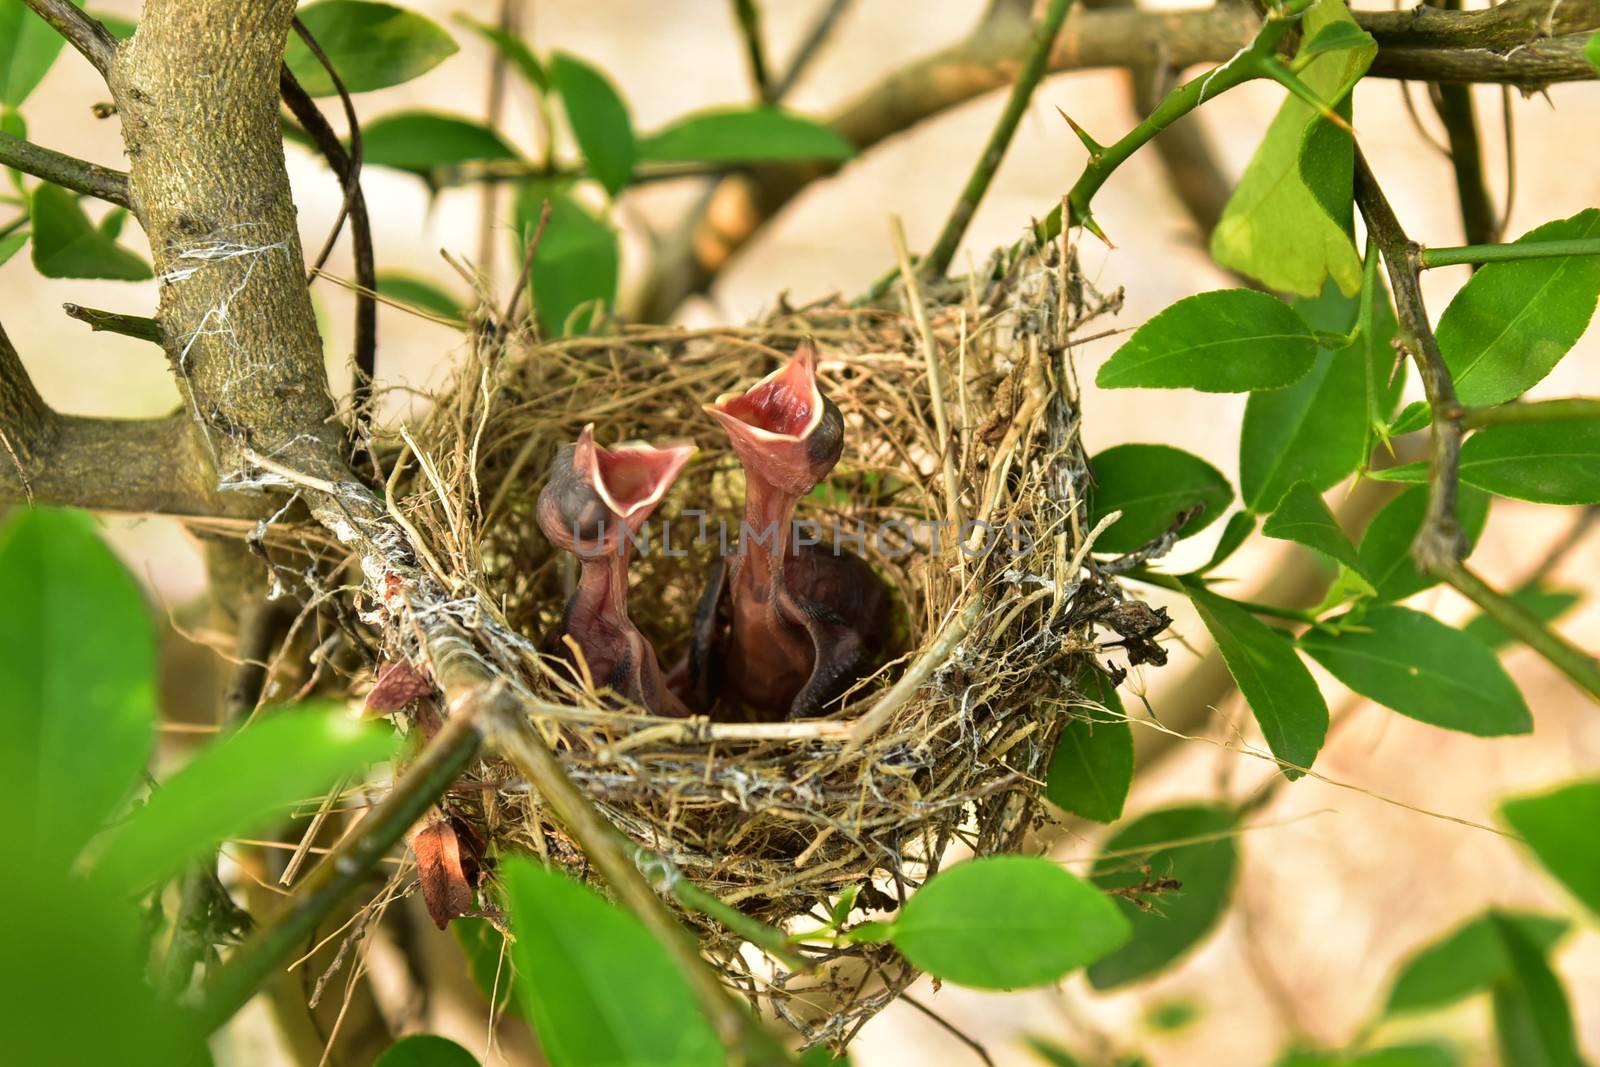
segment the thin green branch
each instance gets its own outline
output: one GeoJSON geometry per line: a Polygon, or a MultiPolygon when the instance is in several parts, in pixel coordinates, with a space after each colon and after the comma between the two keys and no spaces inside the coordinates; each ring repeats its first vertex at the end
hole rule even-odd
{"type": "Polygon", "coordinates": [[[1419,266],[1425,269],[1464,264],[1477,264],[1579,255],[1600,255],[1600,238],[1518,242],[1506,244],[1477,244],[1420,249],[1419,266]]]}
{"type": "Polygon", "coordinates": [[[130,207],[128,176],[124,173],[51,150],[0,131],[0,163],[74,191],[86,194],[125,207],[130,207]]]}
{"type": "Polygon", "coordinates": [[[1464,407],[1459,414],[1459,421],[1463,428],[1469,429],[1495,425],[1590,418],[1600,419],[1600,398],[1575,397],[1478,407],[1464,407]]]}
{"type": "Polygon", "coordinates": [[[1600,662],[1558,635],[1545,623],[1515,601],[1491,587],[1461,563],[1457,562],[1441,569],[1438,573],[1443,580],[1476,604],[1488,616],[1516,638],[1538,653],[1593,697],[1600,701],[1600,662]]]}
{"type": "Polygon", "coordinates": [[[151,342],[159,345],[164,342],[160,323],[155,318],[111,312],[82,306],[69,302],[61,305],[68,316],[89,325],[96,332],[109,332],[151,342]]]}
{"type": "Polygon", "coordinates": [[[754,0],[732,0],[735,17],[744,43],[752,82],[758,99],[764,103],[770,103],[774,99],[773,86],[766,59],[759,11],[754,0]]]}
{"type": "Polygon", "coordinates": [[[1387,267],[1396,308],[1400,340],[1418,368],[1432,416],[1432,450],[1427,513],[1411,551],[1421,570],[1432,574],[1457,565],[1465,553],[1466,541],[1456,516],[1460,448],[1463,434],[1458,415],[1460,409],[1451,374],[1429,323],[1420,287],[1420,256],[1418,246],[1407,237],[1358,147],[1355,152],[1355,199],[1387,267]]]}
{"type": "Polygon", "coordinates": [[[969,224],[994,177],[1036,88],[1045,72],[1056,39],[1073,0],[1051,0],[1033,33],[1024,62],[1004,109],[956,202],[940,234],[922,266],[924,273],[937,278],[944,275],[969,224]]]}
{"type": "Polygon", "coordinates": [[[705,890],[692,880],[681,875],[663,858],[625,839],[626,848],[635,865],[673,897],[684,908],[712,919],[768,953],[792,971],[804,972],[812,970],[812,963],[795,953],[792,941],[783,931],[750,916],[705,890]]]}
{"type": "Polygon", "coordinates": [[[472,707],[456,710],[381,802],[371,809],[358,827],[307,875],[281,908],[244,943],[201,991],[196,1019],[208,1032],[221,1026],[249,1000],[272,973],[300,950],[308,937],[333,908],[354,892],[421,816],[447,790],[479,750],[482,739],[472,707]]]}

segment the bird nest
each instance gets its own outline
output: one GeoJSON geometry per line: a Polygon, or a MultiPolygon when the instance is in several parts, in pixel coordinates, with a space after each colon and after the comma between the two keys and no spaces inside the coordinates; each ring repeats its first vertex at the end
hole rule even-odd
{"type": "MultiPolygon", "coordinates": [[[[1040,790],[1060,726],[1087,703],[1080,689],[1086,669],[1122,675],[1105,657],[1114,646],[1135,663],[1160,657],[1152,639],[1165,620],[1129,600],[1092,559],[1085,498],[1088,482],[1070,343],[1076,329],[1110,304],[1085,284],[1070,256],[1056,248],[995,262],[978,280],[890,294],[904,311],[830,301],[777,309],[749,328],[709,330],[627,327],[605,336],[539,341],[480,334],[452,389],[407,437],[407,468],[391,485],[391,503],[425,547],[423,565],[452,597],[479,605],[471,615],[512,665],[530,714],[575,781],[619,829],[700,887],[754,918],[792,930],[822,927],[841,900],[849,903],[847,925],[894,909],[957,848],[979,855],[1021,850],[1044,818],[1040,790]],[[805,338],[821,351],[820,383],[845,416],[845,454],[830,477],[801,503],[798,516],[865,558],[894,591],[898,644],[893,655],[822,719],[770,723],[658,718],[619,705],[562,661],[539,652],[558,629],[574,575],[538,529],[534,506],[555,452],[593,422],[598,440],[693,441],[699,448],[659,511],[671,532],[630,564],[630,615],[669,666],[683,656],[707,569],[737,535],[744,480],[739,463],[701,404],[770,373],[805,338]]],[[[685,913],[729,982],[814,1042],[842,1043],[917,976],[889,945],[805,943],[797,950],[812,966],[791,968],[700,913],[685,913]]],[[[451,797],[451,817],[498,850],[527,850],[585,875],[585,859],[510,765],[486,759],[451,797]]]]}

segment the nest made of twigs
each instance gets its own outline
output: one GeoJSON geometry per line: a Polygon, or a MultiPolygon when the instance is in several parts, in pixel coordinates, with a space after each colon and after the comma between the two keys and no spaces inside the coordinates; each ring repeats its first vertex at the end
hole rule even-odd
{"type": "MultiPolygon", "coordinates": [[[[706,890],[768,923],[816,926],[843,892],[857,891],[856,917],[896,907],[958,842],[979,855],[1018,849],[1041,816],[1037,797],[1059,726],[1083,701],[1076,682],[1108,640],[1145,647],[1154,631],[1091,562],[1084,498],[1088,479],[1068,340],[1076,328],[1105,307],[1058,248],[991,265],[982,282],[898,292],[904,311],[826,302],[775,311],[748,329],[623,328],[607,336],[532,342],[480,333],[453,388],[411,435],[389,499],[427,549],[423,565],[464,607],[460,621],[516,675],[537,723],[576,781],[619,828],[706,890]],[[674,520],[672,552],[642,552],[631,565],[630,613],[668,666],[680,656],[723,519],[736,537],[744,482],[738,461],[701,403],[752,383],[808,337],[820,348],[822,386],[844,413],[847,447],[835,472],[801,505],[798,517],[866,536],[849,544],[890,584],[900,609],[899,655],[853,689],[835,714],[816,721],[762,724],[665,719],[622,710],[536,648],[558,626],[572,576],[535,524],[534,505],[553,454],[592,422],[600,442],[693,440],[700,449],[657,515],[674,520]]],[[[814,1040],[841,1042],[916,976],[914,970],[885,945],[816,948],[821,974],[795,975],[707,918],[689,915],[729,979],[814,1040]]],[[[459,801],[454,815],[500,846],[532,851],[581,871],[582,857],[505,765],[482,765],[482,804],[459,801]]]]}

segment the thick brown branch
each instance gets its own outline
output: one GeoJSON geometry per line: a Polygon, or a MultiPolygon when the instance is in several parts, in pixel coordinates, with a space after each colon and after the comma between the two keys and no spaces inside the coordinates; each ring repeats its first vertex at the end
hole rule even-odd
{"type": "Polygon", "coordinates": [[[1549,0],[1511,0],[1498,6],[1470,11],[1449,10],[1438,6],[1421,6],[1394,12],[1361,12],[1356,16],[1364,29],[1376,36],[1381,46],[1404,45],[1426,45],[1501,50],[1509,50],[1541,38],[1555,37],[1592,30],[1600,25],[1600,6],[1583,2],[1553,2],[1549,0]]]}
{"type": "Polygon", "coordinates": [[[108,74],[117,50],[117,41],[99,21],[86,14],[68,0],[23,0],[27,5],[87,59],[103,76],[108,74]]]}
{"type": "Polygon", "coordinates": [[[5,333],[0,328],[0,501],[68,505],[100,510],[198,515],[224,515],[224,504],[214,492],[188,419],[178,415],[154,419],[104,419],[61,415],[50,408],[39,395],[5,333]]]}
{"type": "Polygon", "coordinates": [[[0,131],[0,163],[74,191],[86,194],[125,207],[130,206],[128,178],[125,173],[101,166],[39,146],[0,131]]]}

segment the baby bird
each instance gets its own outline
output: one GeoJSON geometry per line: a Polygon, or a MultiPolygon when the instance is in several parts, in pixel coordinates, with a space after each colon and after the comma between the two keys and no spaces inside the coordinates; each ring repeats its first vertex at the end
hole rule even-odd
{"type": "Polygon", "coordinates": [[[703,706],[717,688],[763,718],[805,718],[821,714],[886,646],[891,599],[883,582],[863,559],[828,544],[796,543],[792,522],[796,503],[831,472],[844,448],[844,423],[839,408],[821,392],[816,376],[817,352],[805,342],[785,366],[742,393],[724,394],[704,408],[724,426],[746,474],[746,499],[738,553],[713,575],[697,616],[691,649],[690,698],[703,706]]]}
{"type": "Polygon", "coordinates": [[[560,449],[537,505],[537,522],[554,546],[579,558],[580,572],[576,590],[566,605],[561,631],[575,643],[594,682],[655,714],[683,717],[689,709],[664,685],[655,650],[629,619],[627,609],[628,575],[631,541],[661,501],[694,451],[692,444],[658,448],[642,443],[626,443],[609,450],[594,443],[592,424],[585,427],[576,443],[560,449]]]}

